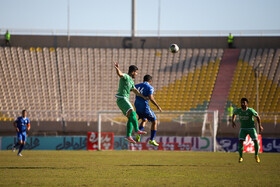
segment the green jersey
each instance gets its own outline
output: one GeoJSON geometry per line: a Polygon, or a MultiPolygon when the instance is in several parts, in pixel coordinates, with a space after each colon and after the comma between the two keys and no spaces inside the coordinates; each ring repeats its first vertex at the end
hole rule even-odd
{"type": "Polygon", "coordinates": [[[119,84],[118,94],[117,92],[116,97],[120,98],[124,98],[125,97],[129,99],[129,97],[131,89],[135,88],[134,82],[131,77],[127,74],[123,74],[123,76],[121,79],[120,77],[119,84]]]}
{"type": "Polygon", "coordinates": [[[243,111],[242,108],[239,108],[235,110],[233,114],[235,115],[239,115],[239,120],[241,124],[241,128],[255,128],[255,126],[253,116],[258,116],[258,113],[253,109],[248,107],[246,111],[243,111]]]}

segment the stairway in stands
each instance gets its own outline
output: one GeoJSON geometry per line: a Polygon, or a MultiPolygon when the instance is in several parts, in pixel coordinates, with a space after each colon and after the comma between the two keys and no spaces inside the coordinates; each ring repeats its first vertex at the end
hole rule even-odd
{"type": "Polygon", "coordinates": [[[226,49],[224,52],[223,58],[222,58],[220,66],[215,85],[213,91],[208,110],[218,110],[219,112],[219,116],[220,118],[223,114],[225,110],[226,103],[230,89],[234,74],[236,68],[240,53],[240,49],[226,49]]]}

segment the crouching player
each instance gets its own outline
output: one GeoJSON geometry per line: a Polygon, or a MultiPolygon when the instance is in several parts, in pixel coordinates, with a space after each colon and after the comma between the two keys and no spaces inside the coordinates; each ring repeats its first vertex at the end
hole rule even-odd
{"type": "MultiPolygon", "coordinates": [[[[155,140],[155,136],[157,131],[157,121],[156,117],[154,113],[151,109],[149,105],[149,100],[145,100],[142,98],[138,96],[136,96],[135,103],[136,112],[138,116],[142,121],[139,127],[140,130],[142,131],[148,121],[152,122],[151,131],[151,136],[149,142],[149,144],[156,146],[160,146],[159,145],[155,140]]],[[[152,76],[148,75],[145,75],[144,78],[143,83],[142,83],[135,85],[135,86],[143,96],[148,97],[151,101],[158,109],[161,113],[162,110],[158,104],[157,103],[153,96],[154,88],[150,85],[152,81],[152,76]]],[[[136,141],[139,142],[141,137],[141,135],[137,135],[136,137],[136,141]]]]}

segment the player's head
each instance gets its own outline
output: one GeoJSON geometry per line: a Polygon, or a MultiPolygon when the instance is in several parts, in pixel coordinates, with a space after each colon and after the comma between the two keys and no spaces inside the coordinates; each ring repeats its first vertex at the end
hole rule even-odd
{"type": "Polygon", "coordinates": [[[147,74],[147,75],[144,76],[143,81],[143,82],[147,82],[151,83],[152,81],[152,76],[151,76],[147,74]]]}
{"type": "Polygon", "coordinates": [[[129,66],[129,69],[128,74],[133,78],[135,78],[137,74],[138,69],[137,66],[133,65],[129,66]]]}
{"type": "Polygon", "coordinates": [[[26,117],[27,116],[27,112],[28,111],[24,110],[22,112],[22,117],[26,117]]]}
{"type": "Polygon", "coordinates": [[[241,105],[242,109],[246,109],[248,107],[248,103],[249,103],[247,98],[242,98],[241,101],[241,105]]]}

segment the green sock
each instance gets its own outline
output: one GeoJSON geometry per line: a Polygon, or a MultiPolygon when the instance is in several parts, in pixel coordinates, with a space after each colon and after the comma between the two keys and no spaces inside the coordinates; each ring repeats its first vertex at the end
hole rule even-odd
{"type": "Polygon", "coordinates": [[[238,145],[238,149],[239,155],[241,158],[243,154],[243,143],[239,143],[238,145]]]}
{"type": "Polygon", "coordinates": [[[257,156],[259,152],[259,143],[258,142],[254,144],[255,154],[257,156]]]}
{"type": "Polygon", "coordinates": [[[129,121],[131,122],[134,128],[135,132],[137,132],[139,130],[137,117],[136,116],[136,112],[134,111],[132,111],[129,117],[129,121]]]}
{"type": "Polygon", "coordinates": [[[133,126],[131,122],[130,123],[130,119],[128,119],[127,126],[127,137],[130,137],[133,129],[133,126]]]}

